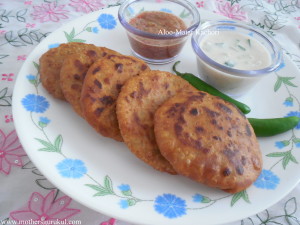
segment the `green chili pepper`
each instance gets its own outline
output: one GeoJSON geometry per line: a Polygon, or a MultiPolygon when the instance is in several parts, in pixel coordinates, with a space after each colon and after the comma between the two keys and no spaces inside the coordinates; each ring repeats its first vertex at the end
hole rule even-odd
{"type": "Polygon", "coordinates": [[[291,117],[275,118],[266,119],[248,118],[248,119],[253,128],[255,133],[257,137],[265,137],[272,136],[285,132],[294,128],[300,122],[300,118],[296,116],[289,116],[291,117]]]}
{"type": "Polygon", "coordinates": [[[245,104],[238,101],[226,95],[207,83],[202,80],[196,76],[190,73],[181,73],[176,70],[176,65],[181,62],[179,61],[177,61],[173,66],[173,70],[176,74],[177,75],[181,77],[187,81],[196,88],[201,91],[203,91],[215,96],[217,96],[221,98],[226,101],[233,103],[236,106],[245,114],[249,113],[251,111],[250,107],[245,104]]]}

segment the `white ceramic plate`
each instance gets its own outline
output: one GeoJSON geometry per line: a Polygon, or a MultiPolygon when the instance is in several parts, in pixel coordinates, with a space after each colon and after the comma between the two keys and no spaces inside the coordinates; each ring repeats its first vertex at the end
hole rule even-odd
{"type": "MultiPolygon", "coordinates": [[[[43,42],[38,45],[25,62],[18,76],[13,95],[13,114],[17,131],[21,142],[32,161],[51,182],[68,195],[79,202],[95,210],[110,216],[126,221],[139,224],[172,225],[192,225],[199,223],[208,225],[224,223],[245,218],[261,211],[275,203],[281,199],[296,186],[300,178],[299,168],[300,156],[300,125],[295,129],[284,134],[269,138],[263,138],[259,139],[264,158],[263,173],[253,185],[245,191],[233,195],[201,185],[181,176],[174,176],[156,171],[135,157],[124,144],[100,136],[81,118],[75,114],[68,103],[53,98],[45,91],[39,81],[39,75],[37,69],[39,57],[51,47],[70,41],[81,41],[111,48],[125,54],[130,54],[129,44],[125,33],[117,19],[117,7],[88,14],[60,28],[47,37],[43,42]]],[[[262,118],[267,117],[283,117],[287,115],[300,115],[300,92],[298,87],[300,83],[300,73],[288,57],[285,57],[285,62],[280,70],[259,83],[251,93],[239,100],[246,102],[253,110],[249,116],[262,118]]],[[[197,73],[195,56],[189,42],[178,59],[182,61],[178,68],[179,71],[197,73]]],[[[161,66],[151,66],[156,69],[171,71],[172,63],[161,66]]],[[[202,19],[215,19],[216,16],[201,11],[202,19]]]]}

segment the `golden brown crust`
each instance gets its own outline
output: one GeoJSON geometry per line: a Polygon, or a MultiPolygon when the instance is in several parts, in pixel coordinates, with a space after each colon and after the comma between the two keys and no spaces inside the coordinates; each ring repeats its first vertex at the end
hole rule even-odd
{"type": "Polygon", "coordinates": [[[171,174],[176,174],[176,173],[168,161],[161,155],[155,140],[153,125],[153,118],[156,110],[164,101],[178,92],[184,90],[189,90],[194,89],[188,82],[177,76],[168,72],[151,70],[144,73],[137,77],[132,78],[126,82],[121,91],[117,101],[117,116],[121,133],[126,144],[133,153],[139,158],[154,168],[160,171],[167,172],[171,174]]]}
{"type": "Polygon", "coordinates": [[[217,97],[208,94],[204,92],[196,91],[198,92],[182,92],[165,102],[155,113],[155,134],[158,145],[162,154],[172,165],[177,172],[198,182],[203,183],[209,186],[216,187],[231,193],[235,193],[243,190],[250,186],[258,177],[262,168],[262,157],[257,139],[250,124],[243,114],[235,107],[231,104],[217,97]]]}
{"type": "Polygon", "coordinates": [[[98,51],[93,51],[89,50],[79,53],[75,53],[70,55],[66,57],[62,65],[60,73],[60,86],[62,91],[65,98],[71,105],[76,112],[81,116],[82,116],[80,100],[81,91],[84,79],[89,68],[96,60],[103,57],[107,57],[112,54],[116,55],[120,54],[108,48],[102,47],[98,47],[98,51]]]}
{"type": "Polygon", "coordinates": [[[118,141],[122,141],[123,140],[119,130],[115,109],[116,105],[116,100],[123,84],[131,77],[139,75],[140,73],[149,69],[148,65],[143,61],[131,56],[119,55],[111,55],[108,57],[97,60],[89,69],[85,78],[82,89],[80,101],[83,115],[90,125],[95,128],[95,130],[104,136],[112,138],[118,141]]]}
{"type": "Polygon", "coordinates": [[[60,45],[59,47],[50,49],[41,56],[39,61],[40,67],[40,78],[43,86],[53,97],[65,100],[63,93],[60,86],[60,71],[65,58],[69,55],[75,53],[86,51],[88,50],[98,52],[99,48],[92,44],[79,43],[75,42],[65,43],[60,45]]]}

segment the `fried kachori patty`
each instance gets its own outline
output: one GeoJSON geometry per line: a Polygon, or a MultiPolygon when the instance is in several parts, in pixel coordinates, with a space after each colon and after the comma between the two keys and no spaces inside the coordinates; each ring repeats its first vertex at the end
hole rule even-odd
{"type": "Polygon", "coordinates": [[[74,42],[67,43],[61,44],[57,47],[51,49],[46,52],[40,57],[39,62],[40,67],[39,69],[41,82],[44,88],[54,97],[60,99],[65,100],[63,93],[60,86],[60,72],[65,58],[71,54],[78,53],[85,51],[90,52],[87,54],[97,54],[100,50],[96,45],[90,44],[74,42]]]}
{"type": "Polygon", "coordinates": [[[243,190],[250,186],[258,177],[262,169],[262,157],[258,142],[250,124],[243,114],[233,105],[217,97],[208,94],[204,92],[196,91],[198,92],[182,92],[169,99],[159,107],[154,116],[154,127],[156,140],[162,154],[179,174],[186,176],[196,181],[212,187],[216,187],[231,193],[235,193],[243,190]]]}
{"type": "Polygon", "coordinates": [[[82,116],[81,106],[80,101],[81,91],[84,79],[89,68],[96,60],[103,57],[107,57],[113,54],[117,55],[118,53],[110,49],[103,47],[98,47],[98,51],[92,51],[90,50],[72,54],[66,57],[62,65],[60,73],[60,86],[62,91],[65,98],[71,105],[76,112],[81,116],[82,116]]]}
{"type": "Polygon", "coordinates": [[[116,101],[122,86],[129,78],[139,75],[142,71],[151,70],[145,62],[132,56],[118,55],[111,55],[107,57],[97,60],[89,69],[86,75],[82,88],[81,97],[80,99],[83,116],[92,127],[103,136],[112,138],[118,141],[122,141],[123,139],[120,132],[116,115],[116,101]]]}
{"type": "Polygon", "coordinates": [[[176,174],[176,172],[168,161],[161,155],[155,140],[154,129],[154,114],[157,108],[166,100],[178,92],[188,90],[194,90],[194,88],[187,82],[181,78],[171,73],[163,71],[153,70],[142,73],[140,76],[129,79],[122,88],[122,89],[117,100],[117,116],[121,133],[125,143],[131,151],[135,155],[149,165],[160,171],[172,174],[176,174]]]}

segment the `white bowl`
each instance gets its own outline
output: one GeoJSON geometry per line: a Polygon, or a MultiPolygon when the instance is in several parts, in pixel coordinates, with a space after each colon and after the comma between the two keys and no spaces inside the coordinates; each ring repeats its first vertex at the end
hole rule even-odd
{"type": "Polygon", "coordinates": [[[202,24],[194,33],[192,37],[192,45],[197,57],[197,62],[200,75],[204,80],[226,94],[233,96],[240,96],[246,93],[250,90],[264,77],[270,74],[278,68],[282,61],[282,53],[281,48],[275,40],[267,34],[257,28],[232,21],[210,21],[202,24]]]}

